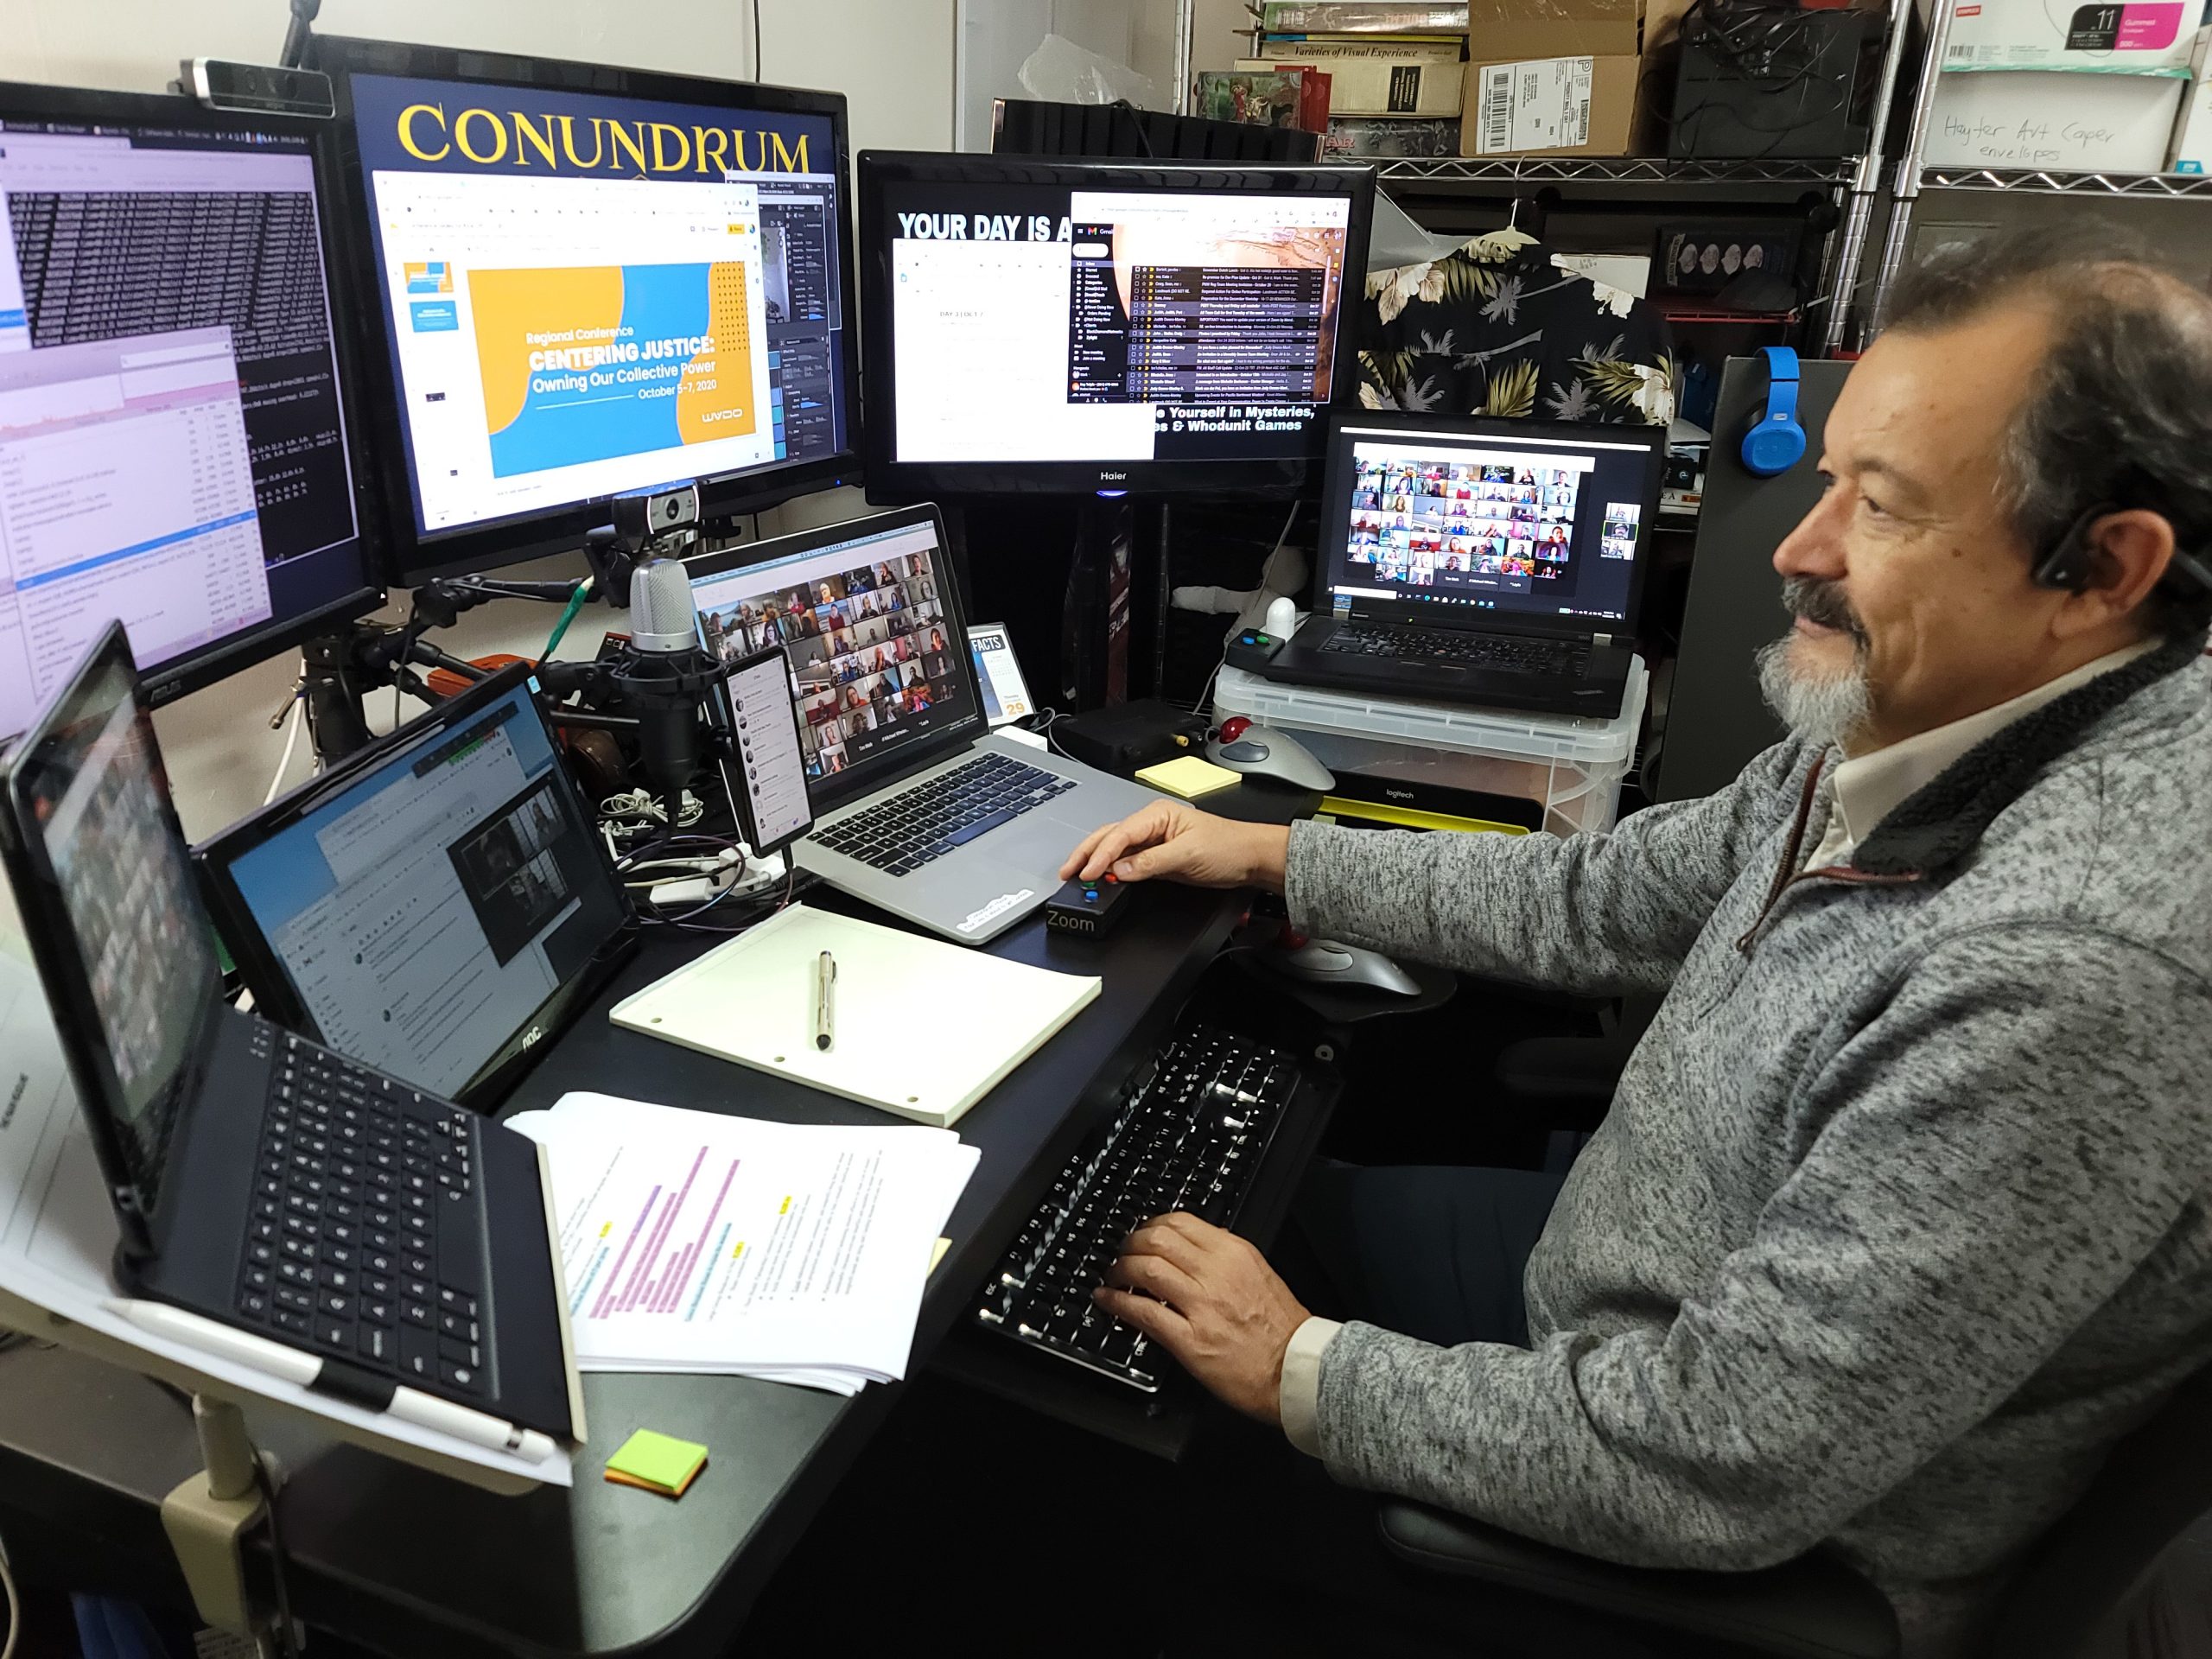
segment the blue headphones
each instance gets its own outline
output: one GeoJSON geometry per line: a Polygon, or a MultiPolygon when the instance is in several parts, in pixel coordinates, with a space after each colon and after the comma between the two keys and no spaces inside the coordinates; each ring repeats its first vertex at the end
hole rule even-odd
{"type": "Polygon", "coordinates": [[[1765,406],[1743,437],[1740,452],[1743,466],[1756,477],[1772,477],[1789,470],[1804,457],[1808,448],[1807,435],[1796,418],[1801,377],[1799,360],[1794,349],[1782,346],[1762,347],[1768,366],[1769,384],[1765,406]]]}

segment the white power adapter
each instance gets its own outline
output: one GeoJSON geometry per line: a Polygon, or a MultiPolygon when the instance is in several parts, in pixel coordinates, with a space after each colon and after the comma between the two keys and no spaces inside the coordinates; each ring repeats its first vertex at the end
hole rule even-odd
{"type": "Polygon", "coordinates": [[[697,874],[656,881],[641,896],[658,910],[678,910],[696,907],[719,898],[746,895],[766,889],[785,875],[785,865],[780,855],[765,860],[750,858],[734,847],[726,848],[709,858],[666,861],[669,868],[690,868],[697,874]]]}

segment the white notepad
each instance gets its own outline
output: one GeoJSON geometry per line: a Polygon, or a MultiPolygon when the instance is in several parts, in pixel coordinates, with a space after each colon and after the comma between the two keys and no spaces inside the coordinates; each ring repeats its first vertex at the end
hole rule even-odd
{"type": "Polygon", "coordinates": [[[1052,972],[829,912],[795,905],[619,1004],[609,1016],[616,1024],[940,1128],[952,1123],[1099,995],[1099,979],[1052,972]],[[815,965],[824,950],[836,958],[835,1045],[823,1052],[814,1043],[815,965]]]}

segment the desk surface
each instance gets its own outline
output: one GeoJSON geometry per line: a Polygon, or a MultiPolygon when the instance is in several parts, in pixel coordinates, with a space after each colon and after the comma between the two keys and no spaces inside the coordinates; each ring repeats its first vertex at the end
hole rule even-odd
{"type": "MultiPolygon", "coordinates": [[[[500,1499],[317,1436],[305,1422],[272,1420],[261,1432],[290,1471],[281,1510],[296,1611],[310,1621],[394,1652],[718,1655],[768,1576],[892,1404],[897,1389],[872,1385],[853,1398],[734,1376],[594,1374],[584,1379],[590,1445],[578,1459],[576,1488],[500,1499]],[[640,1426],[707,1444],[711,1462],[680,1503],[600,1480],[603,1457],[640,1426]]],[[[1033,919],[988,948],[1016,961],[1102,976],[1102,995],[963,1119],[957,1132],[981,1150],[980,1165],[948,1225],[952,1244],[925,1295],[911,1366],[938,1344],[1111,1090],[1170,1028],[1178,1008],[1243,909],[1243,897],[1157,887],[1107,941],[1090,944],[1051,934],[1033,919]]],[[[0,1357],[0,1507],[12,1539],[33,1526],[131,1556],[159,1581],[177,1581],[158,1523],[158,1501],[199,1463],[189,1415],[149,1381],[55,1351],[0,1357]]],[[[701,937],[653,940],[518,1089],[504,1112],[540,1106],[575,1088],[792,1122],[882,1123],[872,1109],[611,1027],[611,1004],[716,943],[701,937]]],[[[981,1008],[948,1011],[948,1032],[989,1016],[981,1008]]]]}

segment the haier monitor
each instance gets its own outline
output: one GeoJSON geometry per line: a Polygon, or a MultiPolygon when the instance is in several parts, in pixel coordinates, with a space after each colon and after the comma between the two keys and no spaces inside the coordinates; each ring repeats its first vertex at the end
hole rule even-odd
{"type": "Polygon", "coordinates": [[[845,104],[842,96],[529,58],[320,36],[315,62],[334,76],[349,191],[349,239],[371,306],[383,485],[393,523],[394,580],[483,569],[578,545],[616,496],[696,480],[709,517],[750,511],[858,475],[845,104]]]}
{"type": "Polygon", "coordinates": [[[858,168],[862,305],[868,340],[868,485],[872,499],[1007,493],[1277,493],[1297,491],[1322,455],[1327,409],[1356,402],[1355,321],[1363,290],[1375,177],[1368,167],[1165,164],[867,152],[858,168]]]}
{"type": "Polygon", "coordinates": [[[371,611],[380,603],[365,504],[356,494],[358,429],[328,256],[324,133],[313,124],[212,114],[187,99],[0,84],[0,741],[26,729],[113,620],[123,622],[150,700],[173,697],[371,611]]]}

